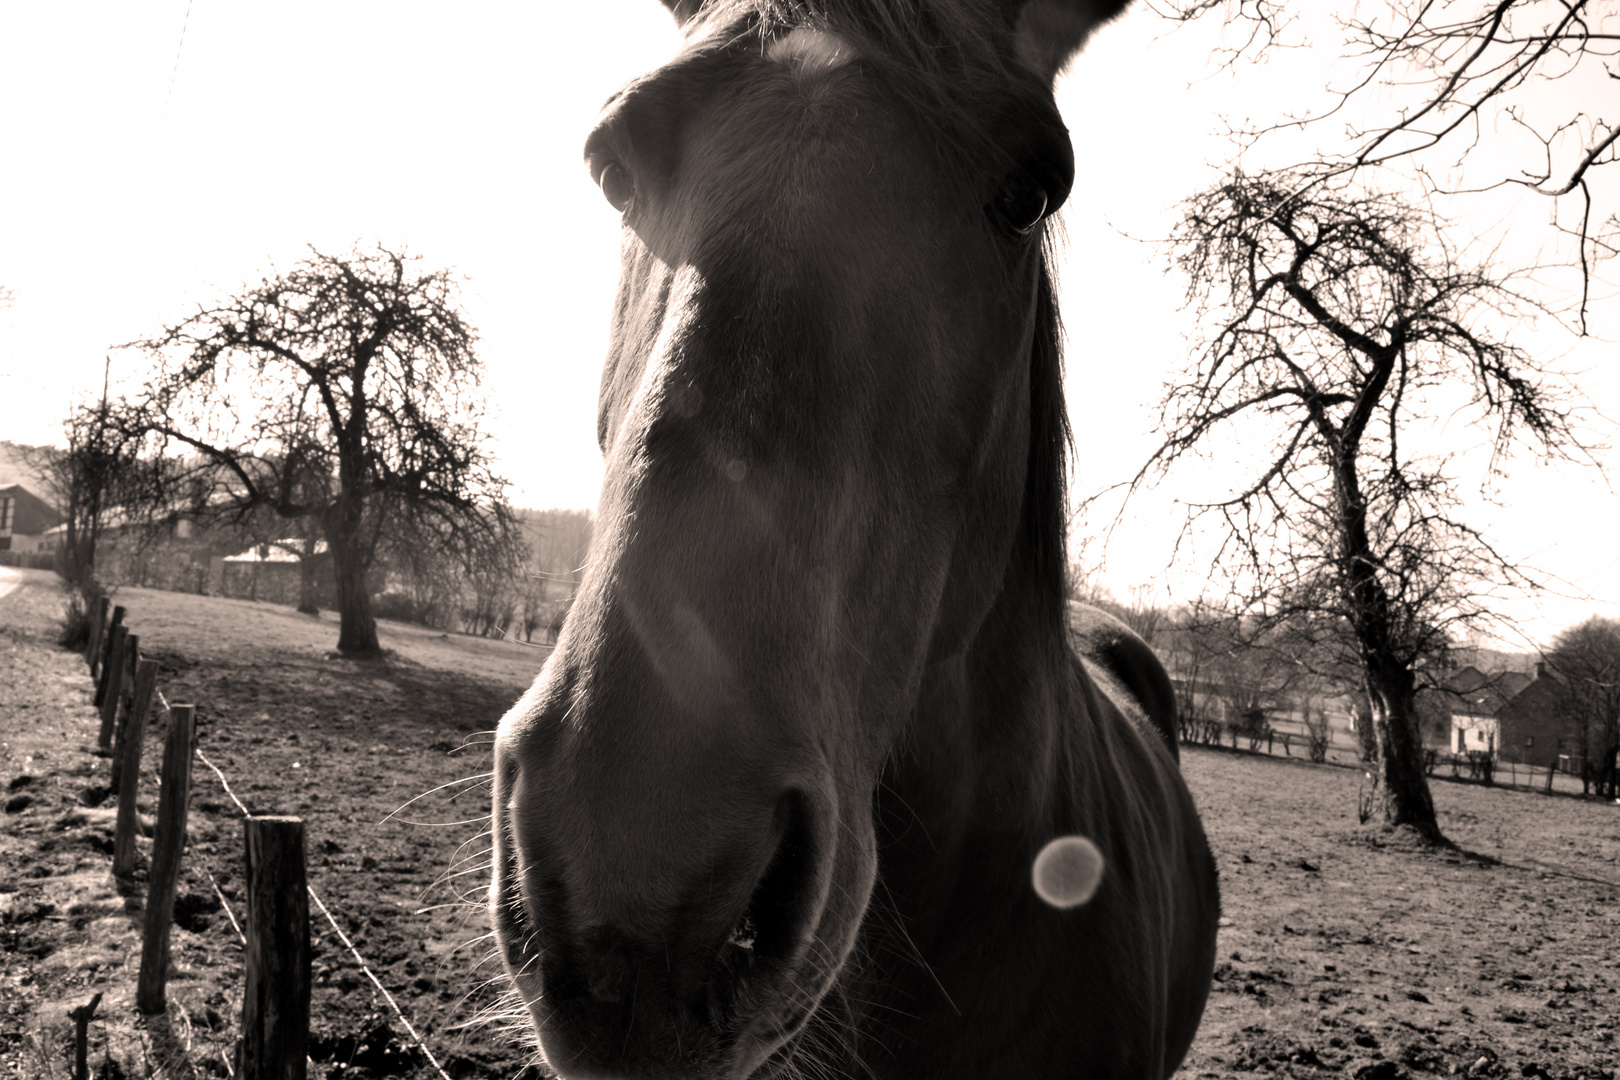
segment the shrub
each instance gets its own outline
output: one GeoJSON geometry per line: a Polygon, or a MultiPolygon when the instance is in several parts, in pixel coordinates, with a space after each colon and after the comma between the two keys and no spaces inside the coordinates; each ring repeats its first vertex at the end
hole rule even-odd
{"type": "Polygon", "coordinates": [[[89,645],[91,616],[105,592],[93,580],[73,591],[65,608],[57,640],[58,644],[65,649],[83,653],[89,645]]]}
{"type": "Polygon", "coordinates": [[[372,613],[373,617],[428,625],[427,614],[417,600],[406,592],[391,590],[372,597],[372,613]]]}
{"type": "Polygon", "coordinates": [[[1331,742],[1331,726],[1327,711],[1320,706],[1313,707],[1308,700],[1303,709],[1304,724],[1307,730],[1309,760],[1315,763],[1325,763],[1331,742]]]}

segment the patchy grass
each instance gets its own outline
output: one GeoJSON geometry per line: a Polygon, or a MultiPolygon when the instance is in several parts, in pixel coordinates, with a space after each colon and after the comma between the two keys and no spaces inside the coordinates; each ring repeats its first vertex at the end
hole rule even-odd
{"type": "MultiPolygon", "coordinates": [[[[492,727],[537,672],[547,651],[390,624],[380,627],[386,660],[356,663],[335,655],[336,622],[269,605],[126,588],[114,595],[145,655],[160,663],[159,689],[168,701],[196,704],[199,748],[229,781],[230,794],[205,765],[194,768],[185,875],[180,888],[167,1021],[136,1023],[133,1002],[144,887],[120,896],[109,875],[113,801],[105,793],[108,761],[92,752],[98,725],[84,662],[53,643],[67,595],[49,575],[37,574],[0,602],[0,780],[8,805],[0,848],[0,1057],[12,1076],[59,1077],[72,1034],[66,1013],[100,989],[106,994],[92,1028],[92,1068],[111,1076],[227,1074],[241,1012],[242,947],[225,909],[241,918],[243,853],[238,798],[254,814],[295,814],[306,819],[310,883],[451,1077],[514,1076],[530,1061],[526,1044],[479,1019],[499,1010],[504,984],[488,943],[481,898],[485,882],[488,750],[492,727]]],[[[313,911],[315,991],[311,1051],[317,1076],[437,1075],[319,911],[313,911]]],[[[156,717],[144,747],[140,809],[152,813],[165,724],[156,717]]]]}
{"type": "Polygon", "coordinates": [[[1442,829],[1462,850],[1443,852],[1355,822],[1360,771],[1184,746],[1183,768],[1201,811],[1221,871],[1224,915],[1216,979],[1202,1029],[1181,1075],[1223,1077],[1240,1075],[1388,1077],[1425,1075],[1613,1077],[1620,1057],[1614,1029],[1620,1003],[1620,806],[1463,784],[1432,784],[1442,829]]]}
{"type": "MultiPolygon", "coordinates": [[[[1182,758],[1221,868],[1225,911],[1217,975],[1204,1025],[1181,1075],[1387,1078],[1437,1075],[1614,1077],[1620,992],[1620,807],[1463,784],[1433,784],[1443,827],[1462,852],[1433,851],[1355,823],[1359,770],[1186,746],[1182,758]]],[[[360,664],[335,656],[336,621],[270,605],[123,588],[115,597],[147,655],[159,660],[165,697],[197,703],[200,747],[254,813],[296,813],[307,821],[311,883],[452,1077],[514,1077],[530,1059],[521,1039],[475,1019],[498,1009],[504,984],[482,934],[489,731],[538,670],[546,651],[387,623],[380,629],[387,660],[360,664]]],[[[72,1032],[67,1010],[106,993],[91,1032],[91,1069],[104,1077],[226,1075],[241,1010],[241,949],[225,910],[241,911],[241,828],[235,804],[206,767],[196,769],[168,1018],[137,1026],[132,1005],[142,896],[120,896],[109,876],[111,805],[104,793],[108,761],[91,753],[97,725],[83,661],[54,644],[66,597],[52,576],[35,572],[0,602],[0,793],[8,802],[0,837],[0,1066],[17,1078],[65,1077],[72,1032]]],[[[315,914],[314,1077],[436,1076],[330,928],[315,914]]],[[[146,745],[141,803],[150,813],[164,725],[157,723],[146,745]]]]}

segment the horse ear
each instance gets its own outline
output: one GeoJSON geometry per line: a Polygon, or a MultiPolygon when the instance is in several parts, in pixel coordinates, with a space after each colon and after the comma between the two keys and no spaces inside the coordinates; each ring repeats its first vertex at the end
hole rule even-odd
{"type": "Polygon", "coordinates": [[[662,0],[663,5],[667,7],[675,18],[678,24],[684,25],[694,17],[702,7],[706,0],[662,0]]]}
{"type": "Polygon", "coordinates": [[[1115,17],[1129,4],[1130,0],[1004,0],[1004,9],[1013,28],[1016,48],[1019,58],[1048,82],[1052,82],[1080,50],[1093,30],[1115,17]]]}

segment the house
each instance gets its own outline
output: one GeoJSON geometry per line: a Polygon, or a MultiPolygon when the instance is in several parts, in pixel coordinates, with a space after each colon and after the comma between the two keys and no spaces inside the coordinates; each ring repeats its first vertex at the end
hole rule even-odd
{"type": "MultiPolygon", "coordinates": [[[[156,522],[130,517],[122,508],[112,507],[102,512],[95,555],[95,577],[109,588],[124,585],[203,594],[217,591],[218,558],[240,551],[250,537],[231,523],[196,519],[184,510],[174,510],[156,522]]],[[[53,549],[66,545],[66,526],[60,525],[51,530],[46,539],[53,549]]]]}
{"type": "Polygon", "coordinates": [[[61,520],[61,516],[51,504],[21,484],[0,487],[0,551],[12,551],[24,553],[47,552],[52,546],[47,535],[61,520]]]}
{"type": "Polygon", "coordinates": [[[1564,716],[1561,704],[1565,691],[1563,679],[1538,662],[1536,678],[1498,710],[1500,752],[1511,760],[1539,767],[1558,767],[1568,771],[1578,771],[1581,742],[1571,721],[1564,716]]]}
{"type": "Polygon", "coordinates": [[[318,605],[329,608],[337,607],[336,589],[329,566],[326,540],[309,541],[293,538],[257,544],[238,554],[215,558],[210,575],[215,592],[222,596],[297,606],[301,597],[302,561],[299,552],[309,550],[308,558],[319,568],[313,579],[314,599],[318,605]]]}
{"type": "Polygon", "coordinates": [[[1561,680],[1538,662],[1534,676],[1512,671],[1487,674],[1470,665],[1453,674],[1432,698],[1449,713],[1449,730],[1445,748],[1454,754],[1487,753],[1501,760],[1542,767],[1570,767],[1567,759],[1575,742],[1569,723],[1560,713],[1561,680]]]}
{"type": "Polygon", "coordinates": [[[1470,664],[1455,672],[1439,687],[1427,694],[1430,708],[1436,719],[1425,744],[1433,745],[1439,739],[1443,748],[1452,753],[1496,753],[1500,741],[1499,708],[1529,682],[1529,678],[1514,672],[1487,674],[1470,664]]]}

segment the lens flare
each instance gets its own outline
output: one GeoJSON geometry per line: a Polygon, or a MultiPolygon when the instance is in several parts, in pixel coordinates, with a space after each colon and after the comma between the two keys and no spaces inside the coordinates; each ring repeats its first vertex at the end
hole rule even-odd
{"type": "Polygon", "coordinates": [[[1096,893],[1105,871],[1105,858],[1095,843],[1084,836],[1066,836],[1052,840],[1044,846],[1034,861],[1032,877],[1034,890],[1046,904],[1062,909],[1077,907],[1088,903],[1096,893]]]}

